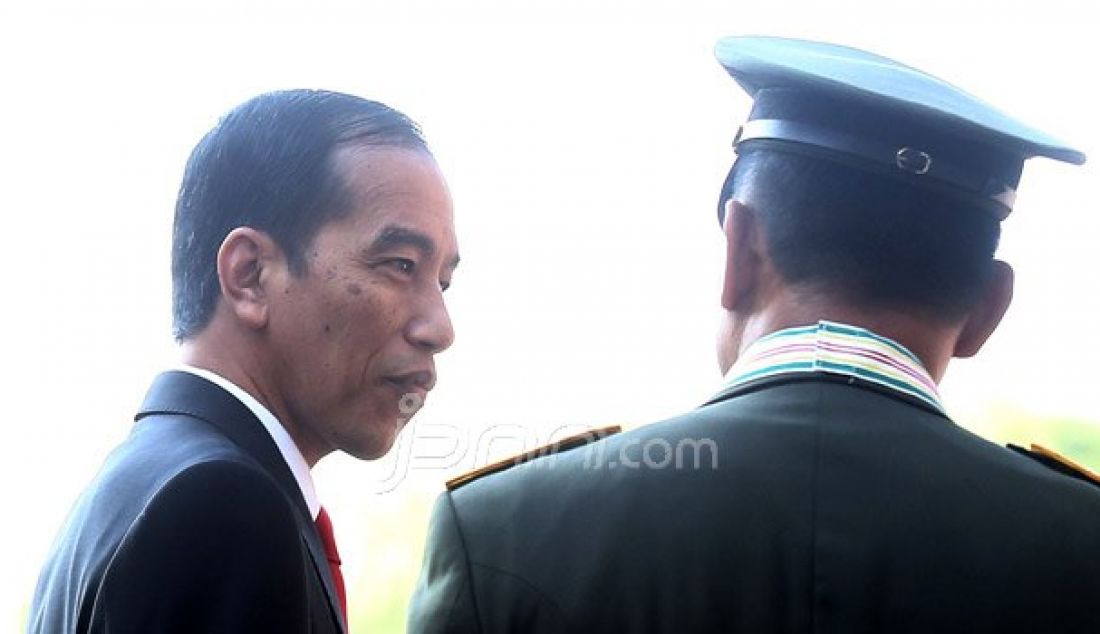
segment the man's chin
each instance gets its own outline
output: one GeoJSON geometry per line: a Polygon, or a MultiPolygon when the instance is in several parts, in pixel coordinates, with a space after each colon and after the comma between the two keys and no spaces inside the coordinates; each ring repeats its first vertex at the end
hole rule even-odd
{"type": "Polygon", "coordinates": [[[397,436],[409,420],[408,416],[403,415],[398,417],[389,424],[372,423],[371,433],[345,443],[340,449],[345,453],[361,460],[376,460],[384,457],[395,445],[397,436]]]}

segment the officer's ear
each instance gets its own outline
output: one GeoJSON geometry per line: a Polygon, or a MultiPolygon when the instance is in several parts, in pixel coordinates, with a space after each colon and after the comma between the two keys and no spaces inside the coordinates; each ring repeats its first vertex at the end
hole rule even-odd
{"type": "Polygon", "coordinates": [[[969,314],[955,345],[953,356],[962,358],[974,356],[995,330],[1008,309],[1013,295],[1014,273],[1010,265],[1000,260],[994,260],[992,274],[979,303],[969,314]]]}
{"type": "Polygon", "coordinates": [[[221,290],[221,300],[240,323],[251,329],[259,329],[266,326],[269,313],[267,286],[276,260],[281,257],[282,251],[266,233],[249,227],[239,227],[232,230],[223,241],[217,255],[217,272],[221,290]]]}
{"type": "Polygon", "coordinates": [[[723,226],[727,245],[722,297],[722,307],[728,311],[736,310],[744,306],[746,300],[751,301],[759,283],[762,270],[763,252],[763,240],[756,216],[750,208],[731,198],[727,203],[723,226]]]}

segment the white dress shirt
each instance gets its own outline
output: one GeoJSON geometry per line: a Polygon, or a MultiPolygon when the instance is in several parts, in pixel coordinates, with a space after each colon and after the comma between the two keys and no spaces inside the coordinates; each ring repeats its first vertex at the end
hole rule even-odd
{"type": "Polygon", "coordinates": [[[240,401],[257,417],[276,444],[283,459],[290,469],[301,491],[313,519],[316,520],[320,510],[320,505],[313,483],[309,466],[296,445],[285,429],[274,415],[263,405],[247,392],[227,379],[211,371],[181,363],[176,369],[187,372],[205,379],[224,389],[240,401]]]}

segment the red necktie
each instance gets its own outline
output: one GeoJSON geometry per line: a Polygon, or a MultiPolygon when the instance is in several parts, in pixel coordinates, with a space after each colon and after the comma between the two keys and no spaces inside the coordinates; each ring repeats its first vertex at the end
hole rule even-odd
{"type": "Polygon", "coordinates": [[[339,598],[344,617],[345,624],[347,624],[347,606],[345,586],[340,566],[341,562],[337,548],[332,523],[327,511],[321,506],[316,522],[316,526],[327,558],[337,594],[339,598]]]}

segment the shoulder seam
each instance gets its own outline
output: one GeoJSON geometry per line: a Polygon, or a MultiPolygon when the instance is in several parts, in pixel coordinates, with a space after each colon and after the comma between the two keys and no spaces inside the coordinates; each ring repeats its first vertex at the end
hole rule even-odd
{"type": "Polygon", "coordinates": [[[1043,446],[1032,443],[1029,449],[1009,443],[1006,448],[1029,459],[1050,471],[1100,488],[1100,475],[1059,453],[1043,446]]]}
{"type": "MultiPolygon", "coordinates": [[[[482,627],[480,610],[478,603],[477,596],[467,542],[461,524],[457,509],[450,491],[446,490],[443,494],[446,496],[447,504],[452,516],[456,532],[462,551],[462,556],[465,563],[467,579],[470,590],[471,601],[478,632],[483,632],[484,628],[482,627]]],[[[452,615],[454,605],[452,603],[452,615]]]]}
{"type": "Polygon", "coordinates": [[[564,609],[546,593],[539,588],[526,578],[519,575],[513,572],[487,564],[481,563],[473,563],[472,566],[483,569],[514,579],[528,588],[536,594],[553,608],[563,620],[567,617],[564,609]]]}
{"type": "Polygon", "coordinates": [[[508,470],[510,468],[539,458],[564,452],[596,442],[621,432],[622,428],[618,424],[600,428],[594,428],[582,433],[570,436],[515,456],[494,462],[446,481],[446,487],[448,491],[454,491],[485,476],[508,470]]]}
{"type": "Polygon", "coordinates": [[[811,508],[810,527],[810,536],[811,550],[809,560],[809,584],[810,592],[809,601],[810,631],[816,631],[818,624],[818,577],[818,536],[817,532],[818,522],[818,486],[821,460],[822,428],[821,422],[822,404],[824,393],[823,384],[818,382],[815,413],[814,436],[814,452],[810,501],[811,508]]]}

